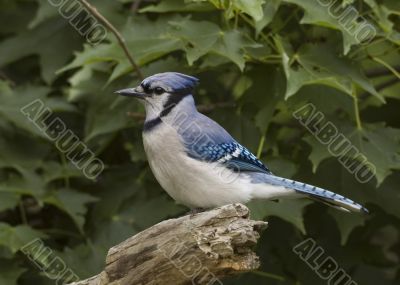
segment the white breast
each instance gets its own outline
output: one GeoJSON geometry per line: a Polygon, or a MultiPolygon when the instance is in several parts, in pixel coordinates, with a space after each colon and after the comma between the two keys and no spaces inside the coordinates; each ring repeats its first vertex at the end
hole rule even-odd
{"type": "Polygon", "coordinates": [[[146,152],[150,166],[157,180],[170,196],[180,203],[192,207],[206,208],[218,206],[236,202],[240,202],[244,203],[250,200],[251,196],[251,185],[245,177],[226,168],[216,163],[210,163],[198,160],[188,157],[175,129],[163,123],[154,129],[143,134],[144,148],[146,152]]]}

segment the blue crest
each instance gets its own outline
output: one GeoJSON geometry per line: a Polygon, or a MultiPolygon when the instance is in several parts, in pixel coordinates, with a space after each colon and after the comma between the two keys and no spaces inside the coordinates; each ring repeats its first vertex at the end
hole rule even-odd
{"type": "Polygon", "coordinates": [[[144,87],[151,89],[158,86],[164,88],[166,91],[176,93],[182,93],[191,92],[198,83],[199,81],[197,78],[187,75],[181,73],[173,72],[167,72],[163,73],[158,73],[144,79],[141,84],[144,87]]]}

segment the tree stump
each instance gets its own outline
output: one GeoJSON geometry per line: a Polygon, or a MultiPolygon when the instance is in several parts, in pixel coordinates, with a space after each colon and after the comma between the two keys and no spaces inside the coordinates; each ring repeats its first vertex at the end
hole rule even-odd
{"type": "Polygon", "coordinates": [[[266,222],[249,220],[249,209],[241,204],[233,204],[192,215],[187,215],[182,217],[161,222],[141,232],[110,249],[107,255],[105,269],[100,274],[85,280],[69,284],[73,285],[105,285],[164,284],[180,285],[185,284],[222,284],[220,279],[227,276],[257,269],[259,265],[259,259],[252,249],[257,242],[261,230],[267,226],[266,222]]]}

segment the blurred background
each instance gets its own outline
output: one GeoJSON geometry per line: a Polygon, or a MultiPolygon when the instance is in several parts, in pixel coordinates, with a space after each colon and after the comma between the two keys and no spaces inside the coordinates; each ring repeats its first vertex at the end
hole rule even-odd
{"type": "MultiPolygon", "coordinates": [[[[313,184],[339,193],[366,205],[371,215],[348,214],[308,200],[249,203],[253,219],[266,219],[269,223],[255,249],[261,258],[261,269],[224,280],[224,284],[327,284],[291,250],[296,245],[311,236],[358,284],[400,284],[400,115],[400,2],[396,0],[346,0],[342,1],[310,0],[210,0],[120,1],[92,0],[91,4],[122,33],[129,50],[144,76],[166,71],[178,71],[198,77],[201,81],[194,95],[200,110],[224,126],[237,140],[259,156],[275,174],[313,184]],[[330,121],[367,159],[376,169],[376,174],[366,183],[362,183],[305,127],[293,116],[293,112],[309,103],[324,115],[324,122],[330,121]]],[[[175,203],[157,183],[147,164],[141,138],[144,110],[136,100],[117,97],[113,92],[119,89],[136,86],[141,79],[112,33],[106,31],[104,24],[95,21],[78,1],[32,0],[0,0],[0,284],[55,284],[52,280],[18,249],[38,237],[82,279],[102,271],[107,250],[112,246],[160,221],[185,214],[188,209],[175,203]],[[94,179],[88,179],[81,167],[77,167],[45,133],[45,126],[56,116],[104,163],[104,170],[94,179]],[[27,104],[32,115],[47,107],[52,113],[40,128],[20,111],[27,104]],[[28,105],[33,102],[41,102],[40,106],[28,105]]],[[[41,259],[43,267],[51,260],[41,259]]],[[[348,154],[349,160],[355,157],[353,152],[348,154]]]]}

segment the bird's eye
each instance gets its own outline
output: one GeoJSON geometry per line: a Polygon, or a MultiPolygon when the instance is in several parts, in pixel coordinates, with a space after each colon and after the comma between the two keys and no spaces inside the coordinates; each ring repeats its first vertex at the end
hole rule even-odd
{"type": "Polygon", "coordinates": [[[154,93],[158,95],[162,94],[166,91],[164,89],[160,87],[156,87],[154,90],[154,93]]]}

